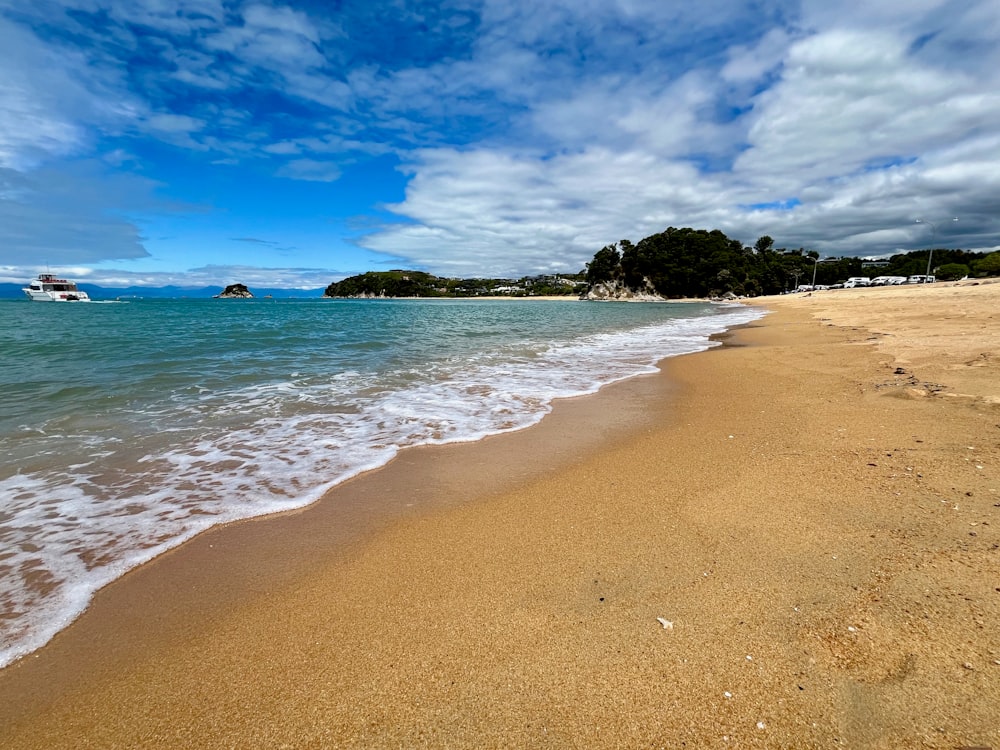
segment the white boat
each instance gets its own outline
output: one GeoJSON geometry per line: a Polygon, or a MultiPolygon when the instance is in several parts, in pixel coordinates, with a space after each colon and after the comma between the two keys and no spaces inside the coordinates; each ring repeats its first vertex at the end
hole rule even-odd
{"type": "Polygon", "coordinates": [[[49,273],[39,274],[37,279],[31,281],[28,286],[22,289],[29,299],[36,301],[72,301],[87,302],[91,301],[87,292],[79,290],[75,282],[58,278],[54,275],[49,273]]]}

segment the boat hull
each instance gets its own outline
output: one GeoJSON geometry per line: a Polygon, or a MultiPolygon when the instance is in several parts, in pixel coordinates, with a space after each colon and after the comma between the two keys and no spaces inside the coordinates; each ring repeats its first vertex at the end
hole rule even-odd
{"type": "Polygon", "coordinates": [[[23,289],[26,295],[31,301],[54,302],[90,302],[89,296],[85,292],[65,293],[52,293],[28,289],[23,289]]]}
{"type": "Polygon", "coordinates": [[[29,286],[21,289],[31,301],[56,302],[91,302],[88,294],[78,289],[75,283],[66,279],[59,279],[51,274],[41,274],[38,279],[30,282],[29,286]]]}

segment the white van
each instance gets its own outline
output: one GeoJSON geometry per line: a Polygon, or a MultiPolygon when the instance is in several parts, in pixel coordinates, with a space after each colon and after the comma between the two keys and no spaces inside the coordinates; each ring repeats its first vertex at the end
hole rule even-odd
{"type": "Polygon", "coordinates": [[[936,281],[936,277],[933,275],[912,275],[908,277],[906,284],[912,284],[933,283],[936,281]]]}
{"type": "Polygon", "coordinates": [[[867,277],[850,277],[844,284],[844,288],[865,287],[870,286],[871,280],[867,277]]]}

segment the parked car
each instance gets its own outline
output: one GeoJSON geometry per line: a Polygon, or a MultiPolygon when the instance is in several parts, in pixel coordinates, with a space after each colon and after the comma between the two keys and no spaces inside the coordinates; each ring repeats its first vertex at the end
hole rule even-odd
{"type": "Polygon", "coordinates": [[[932,283],[936,282],[936,277],[933,275],[910,275],[905,283],[909,284],[913,284],[932,283]]]}

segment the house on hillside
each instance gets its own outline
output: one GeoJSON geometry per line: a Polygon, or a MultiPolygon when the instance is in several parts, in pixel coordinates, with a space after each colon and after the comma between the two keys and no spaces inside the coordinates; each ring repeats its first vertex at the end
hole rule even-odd
{"type": "Polygon", "coordinates": [[[861,264],[862,269],[876,269],[889,267],[891,263],[890,260],[883,259],[879,260],[867,259],[862,259],[861,264]]]}

